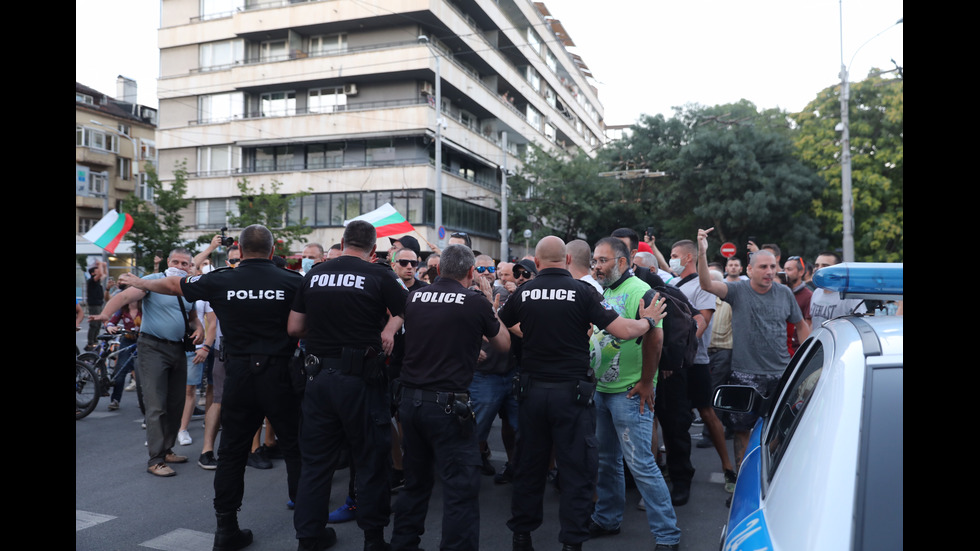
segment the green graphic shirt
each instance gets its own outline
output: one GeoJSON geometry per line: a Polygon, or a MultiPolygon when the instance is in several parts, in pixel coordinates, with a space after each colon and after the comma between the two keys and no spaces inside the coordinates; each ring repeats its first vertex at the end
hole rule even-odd
{"type": "MultiPolygon", "coordinates": [[[[590,360],[598,382],[597,391],[605,393],[625,392],[628,387],[639,381],[642,371],[642,355],[640,339],[621,340],[604,331],[595,330],[590,340],[590,360]]],[[[604,293],[604,305],[626,318],[637,319],[641,301],[644,295],[651,289],[649,285],[637,277],[632,276],[627,278],[616,288],[607,288],[604,293]]],[[[656,326],[662,327],[662,319],[656,326]]]]}

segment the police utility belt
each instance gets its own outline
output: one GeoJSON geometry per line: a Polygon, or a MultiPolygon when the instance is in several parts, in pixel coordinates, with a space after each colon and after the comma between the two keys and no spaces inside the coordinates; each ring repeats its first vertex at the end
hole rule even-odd
{"type": "Polygon", "coordinates": [[[469,394],[464,392],[451,392],[408,387],[398,384],[394,392],[397,401],[410,400],[417,404],[424,402],[430,402],[444,407],[445,414],[450,415],[455,414],[460,427],[461,433],[464,437],[468,437],[471,433],[475,424],[475,413],[470,402],[469,394]]]}
{"type": "Polygon", "coordinates": [[[316,376],[322,371],[358,377],[362,378],[366,383],[373,384],[383,381],[385,377],[384,369],[386,356],[383,351],[377,351],[372,348],[363,349],[343,347],[339,357],[321,357],[307,352],[304,363],[304,370],[309,381],[313,381],[316,376]]]}

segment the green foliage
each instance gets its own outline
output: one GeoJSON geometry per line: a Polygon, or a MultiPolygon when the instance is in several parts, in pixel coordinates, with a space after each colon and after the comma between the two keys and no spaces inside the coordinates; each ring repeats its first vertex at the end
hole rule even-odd
{"type": "Polygon", "coordinates": [[[135,260],[137,267],[150,272],[156,271],[153,261],[155,251],[160,251],[164,257],[174,248],[188,246],[187,242],[181,239],[180,235],[184,229],[181,211],[191,204],[193,198],[186,198],[187,184],[186,162],[177,162],[174,172],[174,180],[168,187],[160,181],[155,168],[151,163],[146,163],[147,184],[154,192],[154,202],[147,202],[132,194],[123,201],[122,211],[133,216],[134,224],[125,237],[134,243],[135,260]]]}
{"type": "Polygon", "coordinates": [[[674,118],[666,121],[662,115],[644,117],[633,128],[633,134],[602,153],[614,170],[642,169],[667,172],[666,176],[649,180],[649,191],[643,194],[645,208],[636,219],[623,219],[623,224],[641,231],[646,225],[654,226],[662,252],[678,239],[694,239],[698,228],[715,227],[712,234],[713,250],[723,241],[733,241],[742,251],[749,236],[755,236],[761,242],[775,242],[789,254],[814,255],[826,244],[819,234],[818,222],[810,213],[811,202],[823,189],[824,183],[813,171],[795,158],[791,136],[793,132],[786,114],[778,110],[758,111],[753,103],[743,100],[738,103],[711,107],[689,105],[678,111],[674,118]]]}
{"type": "Polygon", "coordinates": [[[241,194],[237,202],[238,214],[228,212],[230,227],[242,229],[253,224],[262,224],[272,232],[275,240],[275,255],[285,256],[289,255],[293,241],[305,242],[302,236],[313,232],[312,227],[308,226],[305,218],[294,220],[287,216],[295,200],[310,194],[311,190],[285,196],[279,192],[283,184],[275,180],[270,183],[270,189],[267,193],[264,185],[260,185],[258,189],[253,189],[248,179],[244,178],[235,183],[241,194]]]}
{"type": "MultiPolygon", "coordinates": [[[[855,258],[859,261],[903,261],[903,183],[903,142],[904,136],[903,83],[901,79],[884,79],[873,69],[870,77],[850,85],[849,116],[854,224],[855,258]]],[[[834,128],[840,121],[840,85],[825,88],[801,113],[793,117],[799,129],[794,138],[799,157],[830,184],[812,203],[813,211],[832,243],[839,243],[843,230],[841,183],[841,135],[834,128]]]]}

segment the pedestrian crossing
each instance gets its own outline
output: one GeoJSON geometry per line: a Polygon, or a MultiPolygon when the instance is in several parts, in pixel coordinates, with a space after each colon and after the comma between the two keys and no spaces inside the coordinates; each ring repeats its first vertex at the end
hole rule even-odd
{"type": "MultiPolygon", "coordinates": [[[[211,551],[214,540],[214,533],[209,533],[185,529],[176,529],[146,541],[139,544],[140,547],[162,551],[211,551]]],[[[116,519],[118,517],[79,510],[76,510],[76,532],[116,519]]]]}

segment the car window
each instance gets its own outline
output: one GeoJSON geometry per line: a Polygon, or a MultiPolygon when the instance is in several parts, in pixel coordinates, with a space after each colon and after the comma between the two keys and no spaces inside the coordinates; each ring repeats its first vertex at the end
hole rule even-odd
{"type": "Polygon", "coordinates": [[[774,407],[769,430],[766,436],[765,449],[768,455],[767,468],[767,478],[771,479],[800,419],[808,404],[820,377],[824,363],[824,347],[818,339],[812,346],[791,376],[788,384],[778,403],[774,407]]]}

